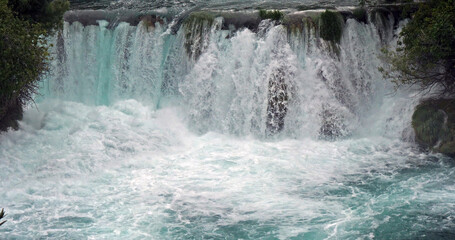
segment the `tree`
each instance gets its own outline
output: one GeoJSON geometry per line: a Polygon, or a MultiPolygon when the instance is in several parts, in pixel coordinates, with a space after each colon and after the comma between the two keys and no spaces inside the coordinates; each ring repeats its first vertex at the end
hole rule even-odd
{"type": "Polygon", "coordinates": [[[62,17],[65,11],[69,10],[69,2],[66,0],[9,0],[8,3],[9,8],[13,11],[14,14],[22,19],[34,24],[39,23],[48,33],[52,33],[52,30],[60,28],[62,24],[62,17]]]}
{"type": "Polygon", "coordinates": [[[420,4],[418,9],[412,16],[410,20],[400,33],[400,39],[396,51],[383,50],[386,62],[389,63],[386,69],[380,68],[385,77],[392,79],[397,86],[408,85],[417,85],[423,90],[429,91],[433,89],[441,96],[455,96],[455,0],[430,0],[420,4]]]}
{"type": "Polygon", "coordinates": [[[52,29],[61,25],[63,12],[69,7],[68,2],[64,3],[60,0],[49,3],[45,0],[28,0],[21,1],[21,5],[17,5],[14,0],[9,4],[7,0],[0,0],[0,131],[5,130],[9,127],[17,128],[17,120],[22,119],[22,107],[27,101],[31,100],[38,87],[38,82],[41,80],[42,74],[48,70],[48,63],[50,59],[48,51],[48,45],[46,40],[46,36],[52,33],[52,29]],[[32,6],[37,2],[47,2],[41,10],[25,7],[32,6]],[[19,10],[16,12],[11,9],[19,10]]]}

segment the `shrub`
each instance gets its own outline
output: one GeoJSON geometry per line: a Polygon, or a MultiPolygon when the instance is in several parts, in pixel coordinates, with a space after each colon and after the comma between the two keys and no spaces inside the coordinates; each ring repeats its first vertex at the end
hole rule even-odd
{"type": "Polygon", "coordinates": [[[367,14],[367,10],[365,8],[361,7],[362,8],[358,8],[354,9],[353,14],[354,19],[355,19],[359,22],[367,23],[368,18],[367,14]]]}
{"type": "Polygon", "coordinates": [[[413,15],[409,23],[405,26],[400,34],[400,40],[398,43],[398,48],[394,51],[384,49],[384,58],[388,64],[387,69],[379,68],[386,78],[390,78],[395,82],[397,86],[406,85],[418,85],[423,90],[429,90],[436,88],[441,96],[447,95],[451,96],[455,96],[455,0],[431,0],[427,2],[420,3],[419,8],[413,15]]]}
{"type": "Polygon", "coordinates": [[[327,10],[325,12],[321,13],[320,18],[320,36],[325,40],[334,42],[339,43],[341,39],[343,27],[343,19],[341,15],[341,14],[327,10]]]}
{"type": "Polygon", "coordinates": [[[69,1],[65,0],[9,0],[8,3],[9,8],[11,9],[16,16],[33,24],[40,23],[43,28],[49,33],[52,33],[52,30],[60,28],[62,24],[62,17],[65,11],[69,9],[69,1]]]}
{"type": "Polygon", "coordinates": [[[9,3],[5,0],[0,0],[0,131],[5,130],[9,126],[17,128],[16,120],[22,118],[22,105],[27,101],[31,100],[38,87],[38,82],[41,80],[42,74],[48,70],[48,63],[49,59],[48,46],[45,36],[51,33],[50,28],[58,26],[61,26],[63,11],[68,8],[68,1],[58,0],[52,2],[48,2],[43,0],[31,1],[12,1],[9,3]],[[37,9],[31,8],[39,3],[48,3],[42,5],[42,8],[37,9]],[[10,7],[18,11],[11,11],[10,7]]]}
{"type": "MultiPolygon", "coordinates": [[[[5,215],[5,214],[3,207],[0,213],[0,219],[2,219],[5,215]]],[[[6,221],[7,220],[4,220],[0,222],[0,226],[4,224],[6,221]]]]}
{"type": "Polygon", "coordinates": [[[37,82],[43,72],[47,70],[47,66],[46,61],[50,58],[47,51],[46,42],[43,36],[45,32],[39,24],[32,24],[15,17],[10,9],[6,6],[6,0],[0,0],[0,90],[0,119],[4,118],[5,112],[18,101],[22,104],[26,101],[31,99],[37,88],[37,82]]]}

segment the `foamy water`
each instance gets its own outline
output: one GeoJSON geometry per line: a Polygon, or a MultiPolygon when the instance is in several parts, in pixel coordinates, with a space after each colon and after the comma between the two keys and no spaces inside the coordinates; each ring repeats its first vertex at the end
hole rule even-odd
{"type": "Polygon", "coordinates": [[[155,111],[134,100],[120,101],[110,107],[91,107],[75,102],[46,101],[27,111],[20,131],[3,134],[0,138],[0,159],[2,167],[0,202],[7,212],[7,222],[0,230],[3,237],[25,239],[49,238],[60,239],[133,239],[138,238],[161,239],[214,238],[250,239],[267,238],[352,239],[387,238],[398,239],[437,236],[454,236],[455,165],[447,158],[419,153],[411,144],[382,137],[350,139],[332,142],[307,139],[293,140],[259,140],[252,137],[236,137],[210,132],[199,136],[187,130],[178,108],[168,108],[155,111]]]}
{"type": "Polygon", "coordinates": [[[166,23],[151,26],[97,21],[98,25],[84,26],[77,22],[65,24],[62,34],[54,39],[52,70],[43,83],[35,105],[28,106],[19,130],[0,134],[0,207],[5,208],[7,222],[0,227],[0,238],[11,239],[455,239],[455,163],[442,155],[425,153],[413,143],[411,116],[421,96],[410,88],[393,92],[393,85],[378,72],[380,48],[387,44],[392,45],[403,23],[394,25],[391,15],[378,24],[364,24],[349,18],[344,25],[342,38],[336,49],[318,36],[315,29],[303,24],[299,31],[288,31],[284,26],[269,20],[262,21],[255,32],[249,29],[222,29],[223,18],[183,24],[175,36],[166,23]],[[287,106],[285,114],[270,107],[274,102],[273,90],[287,97],[280,104],[287,106]]]}

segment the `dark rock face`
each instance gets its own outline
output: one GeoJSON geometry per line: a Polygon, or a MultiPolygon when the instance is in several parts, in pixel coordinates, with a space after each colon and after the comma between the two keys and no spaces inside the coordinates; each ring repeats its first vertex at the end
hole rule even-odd
{"type": "Polygon", "coordinates": [[[10,127],[16,130],[19,128],[18,122],[17,121],[22,119],[23,115],[23,112],[22,105],[19,100],[15,100],[10,102],[7,106],[0,106],[0,132],[5,131],[7,131],[10,127]]]}
{"type": "Polygon", "coordinates": [[[108,28],[116,27],[118,23],[122,22],[126,22],[133,26],[137,26],[142,20],[147,26],[153,26],[157,23],[164,24],[167,20],[166,16],[161,16],[157,14],[149,13],[151,14],[144,14],[131,10],[115,10],[111,11],[105,10],[74,10],[68,11],[64,14],[64,20],[70,24],[77,22],[81,23],[84,26],[94,25],[97,26],[99,25],[98,20],[104,20],[109,22],[108,28]]]}
{"type": "Polygon", "coordinates": [[[286,77],[286,73],[284,69],[278,68],[272,75],[270,79],[269,78],[268,95],[267,122],[266,123],[267,130],[270,135],[280,132],[284,126],[284,119],[286,115],[287,111],[287,106],[289,97],[288,92],[288,88],[285,81],[286,77]]]}
{"type": "Polygon", "coordinates": [[[412,125],[414,129],[417,143],[435,152],[443,153],[452,157],[455,157],[455,99],[439,99],[435,100],[427,100],[418,105],[412,117],[412,125]]]}
{"type": "Polygon", "coordinates": [[[240,12],[221,12],[217,14],[222,17],[223,17],[224,20],[221,29],[224,30],[231,30],[232,28],[237,29],[247,28],[253,31],[254,32],[256,32],[261,21],[261,20],[257,14],[246,13],[240,12]]]}

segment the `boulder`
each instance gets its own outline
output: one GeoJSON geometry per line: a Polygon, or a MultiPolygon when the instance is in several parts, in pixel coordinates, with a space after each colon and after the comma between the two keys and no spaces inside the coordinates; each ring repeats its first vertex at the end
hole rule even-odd
{"type": "Polygon", "coordinates": [[[422,146],[429,149],[434,152],[442,153],[455,158],[455,99],[431,99],[424,101],[417,106],[412,117],[412,125],[415,132],[415,140],[422,146]]]}

